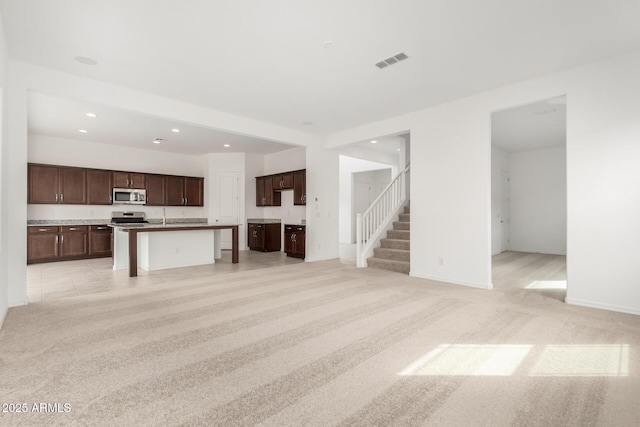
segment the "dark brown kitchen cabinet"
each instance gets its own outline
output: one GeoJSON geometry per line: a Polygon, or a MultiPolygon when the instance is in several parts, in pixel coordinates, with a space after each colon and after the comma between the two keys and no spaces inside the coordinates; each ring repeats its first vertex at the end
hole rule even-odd
{"type": "Polygon", "coordinates": [[[274,191],[274,181],[273,176],[264,176],[262,177],[256,177],[256,206],[281,206],[281,193],[274,191]]]}
{"type": "Polygon", "coordinates": [[[112,251],[111,241],[112,237],[112,228],[105,225],[90,225],[89,240],[89,255],[103,256],[107,257],[112,255],[112,251]]]}
{"type": "Polygon", "coordinates": [[[292,172],[287,172],[285,173],[277,174],[273,176],[273,186],[275,190],[286,190],[293,189],[293,177],[292,172]]]}
{"type": "Polygon", "coordinates": [[[203,178],[174,176],[167,176],[166,181],[166,205],[171,206],[203,206],[203,178]]]}
{"type": "Polygon", "coordinates": [[[37,204],[87,204],[86,178],[86,169],[71,167],[62,167],[47,165],[28,164],[28,203],[37,204]]]}
{"type": "Polygon", "coordinates": [[[248,223],[248,245],[251,250],[256,250],[265,252],[276,251],[280,251],[281,247],[281,223],[248,223]]]}
{"type": "Polygon", "coordinates": [[[176,176],[167,176],[166,181],[166,204],[169,206],[180,206],[184,205],[184,178],[176,176]]]}
{"type": "Polygon", "coordinates": [[[185,205],[188,206],[203,206],[203,197],[204,193],[203,188],[203,179],[194,177],[184,177],[185,185],[184,183],[185,205]]]}
{"type": "Polygon", "coordinates": [[[264,188],[264,183],[265,177],[256,177],[256,206],[264,206],[266,201],[265,197],[264,188]]]}
{"type": "Polygon", "coordinates": [[[86,169],[80,168],[74,168],[60,167],[60,199],[59,203],[70,204],[87,204],[86,176],[86,169]]]}
{"type": "Polygon", "coordinates": [[[116,188],[126,188],[141,189],[145,189],[145,184],[146,178],[145,174],[132,172],[126,172],[114,171],[113,174],[113,186],[116,188]]]}
{"type": "Polygon", "coordinates": [[[306,205],[306,170],[298,170],[300,171],[285,172],[272,175],[256,177],[256,206],[281,206],[281,191],[294,189],[294,205],[306,205]]]}
{"type": "Polygon", "coordinates": [[[162,206],[166,205],[166,187],[167,177],[163,175],[146,174],[146,187],[147,197],[146,204],[156,206],[162,206]]]}
{"type": "Polygon", "coordinates": [[[105,224],[101,225],[39,226],[28,226],[27,253],[27,263],[46,262],[81,259],[112,256],[111,244],[112,229],[105,224]]]}
{"type": "MultiPolygon", "coordinates": [[[[204,206],[204,178],[140,173],[37,164],[28,164],[28,204],[76,204],[107,205],[112,204],[112,198],[113,188],[147,189],[147,205],[158,206],[204,206]]],[[[268,193],[273,194],[271,186],[268,193]]],[[[272,195],[270,201],[274,199],[272,195]]]]}
{"type": "Polygon", "coordinates": [[[306,170],[292,171],[293,179],[294,205],[306,205],[306,170]]]}
{"type": "Polygon", "coordinates": [[[59,202],[59,167],[55,166],[30,164],[28,166],[28,203],[55,204],[59,202]]]}
{"type": "Polygon", "coordinates": [[[284,229],[284,243],[285,247],[284,250],[287,256],[296,257],[304,259],[306,252],[306,227],[303,225],[291,225],[285,224],[284,229]]]}
{"type": "Polygon", "coordinates": [[[60,248],[59,252],[61,257],[69,258],[70,257],[81,257],[89,254],[89,250],[88,241],[89,239],[88,226],[64,226],[60,228],[60,248]]]}
{"type": "Polygon", "coordinates": [[[92,169],[86,171],[87,181],[87,204],[98,205],[108,205],[112,204],[112,171],[92,169]]]}
{"type": "Polygon", "coordinates": [[[27,262],[32,263],[30,262],[57,258],[59,255],[59,227],[55,226],[34,226],[28,227],[27,246],[27,262]]]}

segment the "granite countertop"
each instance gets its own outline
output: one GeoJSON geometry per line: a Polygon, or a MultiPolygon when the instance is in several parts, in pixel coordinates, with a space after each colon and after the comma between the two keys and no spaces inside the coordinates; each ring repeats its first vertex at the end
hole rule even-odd
{"type": "Polygon", "coordinates": [[[265,218],[248,218],[246,223],[257,223],[264,224],[281,223],[281,219],[265,218]]]}
{"type": "MultiPolygon", "coordinates": [[[[27,220],[27,226],[55,226],[78,225],[102,225],[111,223],[111,219],[58,219],[54,220],[27,220]]],[[[172,218],[167,220],[167,224],[189,224],[208,223],[208,218],[172,218]]],[[[150,218],[146,220],[151,224],[162,224],[162,218],[150,218]]]]}
{"type": "Polygon", "coordinates": [[[109,219],[75,219],[65,220],[57,219],[55,220],[27,220],[27,226],[56,226],[79,225],[102,225],[110,223],[112,221],[109,219]]]}

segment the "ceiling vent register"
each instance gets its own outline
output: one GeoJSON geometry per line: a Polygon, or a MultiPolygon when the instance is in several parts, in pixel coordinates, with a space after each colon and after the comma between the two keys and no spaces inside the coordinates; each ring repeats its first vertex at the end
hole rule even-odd
{"type": "Polygon", "coordinates": [[[409,58],[408,55],[403,52],[400,53],[395,55],[391,57],[377,63],[374,65],[380,69],[383,69],[391,65],[397,64],[399,62],[409,58]]]}

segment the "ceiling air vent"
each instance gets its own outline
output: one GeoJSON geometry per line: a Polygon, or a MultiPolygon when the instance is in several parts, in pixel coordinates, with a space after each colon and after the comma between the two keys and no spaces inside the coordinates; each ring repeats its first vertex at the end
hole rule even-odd
{"type": "Polygon", "coordinates": [[[408,55],[406,55],[406,54],[402,52],[386,59],[375,64],[375,66],[381,69],[385,68],[389,66],[397,63],[406,59],[408,59],[408,55]]]}

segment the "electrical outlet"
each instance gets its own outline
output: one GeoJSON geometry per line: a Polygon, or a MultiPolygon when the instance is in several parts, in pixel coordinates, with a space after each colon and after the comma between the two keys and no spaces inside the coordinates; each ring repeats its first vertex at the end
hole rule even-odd
{"type": "Polygon", "coordinates": [[[444,260],[441,256],[439,259],[438,257],[438,262],[439,266],[444,266],[444,260]]]}

